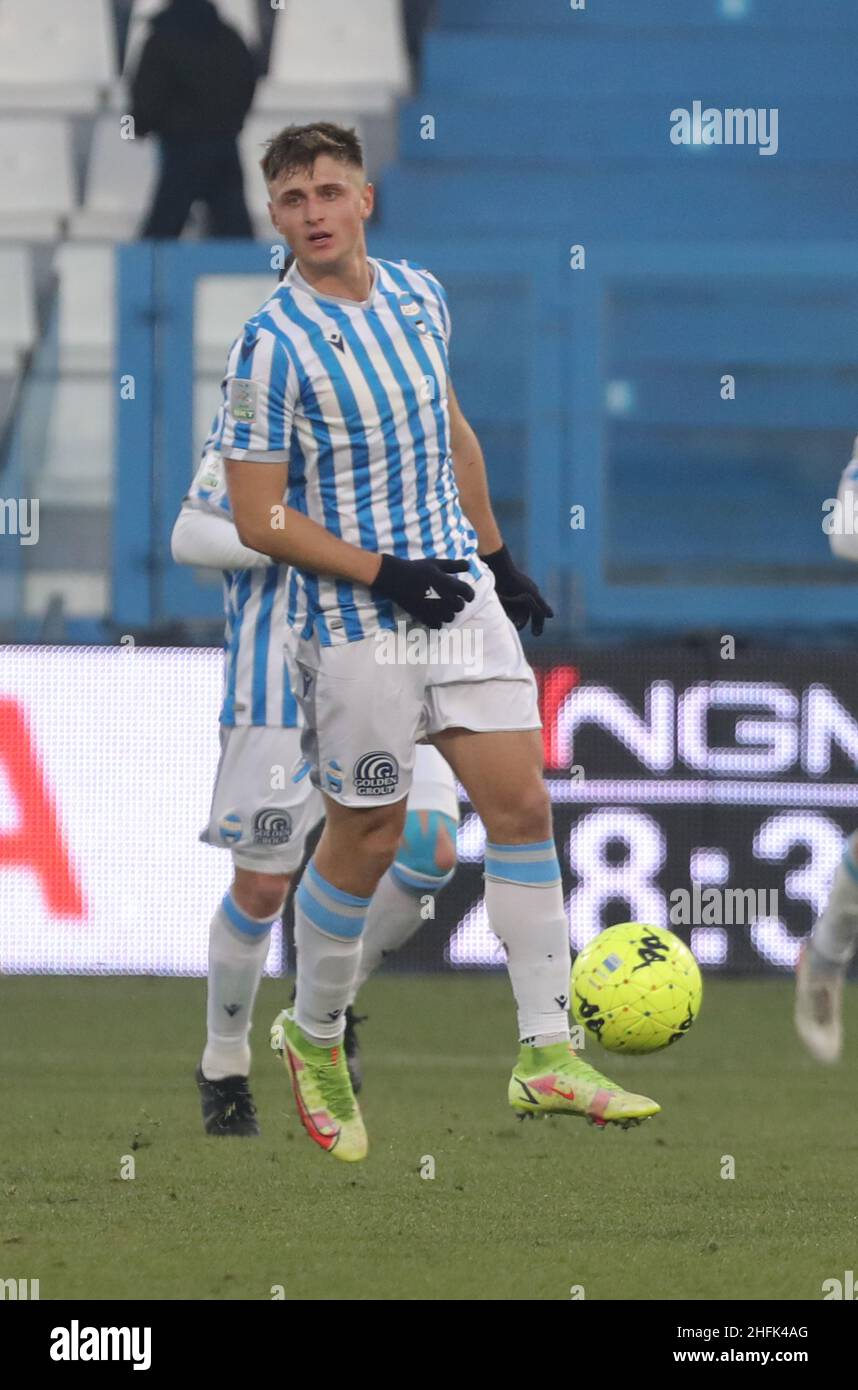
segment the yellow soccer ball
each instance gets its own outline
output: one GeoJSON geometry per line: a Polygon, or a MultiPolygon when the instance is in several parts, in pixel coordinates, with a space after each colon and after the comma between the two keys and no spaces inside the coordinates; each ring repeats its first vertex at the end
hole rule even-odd
{"type": "Polygon", "coordinates": [[[703,984],[699,967],[691,950],[672,931],[639,923],[624,923],[605,929],[578,954],[571,973],[571,1006],[574,1019],[596,1037],[608,1051],[640,1055],[660,1050],[686,1036],[701,1008],[703,984]]]}

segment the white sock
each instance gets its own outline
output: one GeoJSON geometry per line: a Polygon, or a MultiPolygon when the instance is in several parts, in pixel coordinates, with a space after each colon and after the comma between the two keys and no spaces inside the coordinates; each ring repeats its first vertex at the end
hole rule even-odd
{"type": "Polygon", "coordinates": [[[345,1010],[354,993],[361,953],[361,936],[371,900],[350,894],[331,885],[319,874],[311,860],[304,873],[295,898],[295,939],[297,963],[296,994],[294,1013],[296,1022],[309,1039],[319,1045],[333,1045],[343,1037],[345,1010]]]}
{"type": "Polygon", "coordinates": [[[362,940],[362,952],[355,988],[349,1004],[368,978],[379,966],[385,957],[401,948],[416,932],[423,923],[424,898],[437,892],[452,878],[454,870],[435,876],[424,875],[396,861],[383,877],[371,899],[362,940]]]}
{"type": "Polygon", "coordinates": [[[822,915],[814,926],[811,941],[814,953],[824,962],[846,968],[854,955],[858,938],[858,832],[854,832],[849,839],[842,859],[836,871],[828,901],[822,915]]]}
{"type": "Polygon", "coordinates": [[[546,1046],[546,1040],[563,1041],[570,1037],[568,1013],[571,960],[568,923],[565,913],[558,860],[553,839],[528,845],[485,845],[485,899],[491,930],[499,937],[507,950],[507,966],[518,1010],[519,1039],[546,1046]]]}
{"type": "Polygon", "coordinates": [[[253,1008],[269,947],[271,928],[277,917],[262,920],[251,918],[238,907],[231,894],[227,893],[215,913],[210,928],[207,1009],[207,1041],[201,1064],[204,1076],[210,1080],[219,1080],[232,1075],[249,1076],[251,1057],[249,1039],[253,1008]]]}

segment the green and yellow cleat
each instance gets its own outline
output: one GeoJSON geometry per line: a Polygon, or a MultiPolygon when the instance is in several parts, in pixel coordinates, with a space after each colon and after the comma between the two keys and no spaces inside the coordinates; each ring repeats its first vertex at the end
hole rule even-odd
{"type": "Polygon", "coordinates": [[[367,1134],[352,1088],[342,1044],[326,1047],[319,1046],[308,1040],[296,1023],[293,1010],[283,1010],[271,1026],[270,1038],[272,1050],[281,1056],[289,1072],[299,1117],[310,1138],[323,1149],[342,1161],[355,1162],[365,1158],[368,1150],[367,1134]]]}
{"type": "Polygon", "coordinates": [[[576,1055],[570,1043],[564,1042],[541,1048],[523,1044],[509,1084],[508,1101],[520,1117],[555,1114],[582,1116],[601,1129],[612,1123],[628,1129],[658,1112],[661,1107],[650,1098],[625,1091],[602,1075],[576,1055]]]}

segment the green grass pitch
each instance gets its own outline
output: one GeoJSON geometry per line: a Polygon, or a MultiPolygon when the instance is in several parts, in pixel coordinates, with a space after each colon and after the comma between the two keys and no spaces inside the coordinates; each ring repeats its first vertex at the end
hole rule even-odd
{"type": "Polygon", "coordinates": [[[516,1048],[512,1005],[506,976],[402,977],[384,974],[366,987],[364,1110],[372,1146],[365,1164],[342,1165],[313,1146],[297,1122],[285,1073],[267,1049],[267,1025],[288,997],[284,981],[264,981],[257,1011],[253,1082],[263,1133],[260,1141],[217,1141],[203,1137],[193,1072],[201,1050],[205,989],[203,981],[7,977],[0,982],[2,1122],[0,1138],[0,1278],[39,1278],[42,1299],[270,1299],[277,1285],[286,1299],[569,1299],[574,1285],[589,1299],[820,1299],[824,1280],[858,1268],[858,1222],[854,1202],[858,1157],[858,997],[846,991],[847,1059],[832,1070],[813,1065],[792,1034],[792,981],[707,980],[701,1017],[686,1040],[652,1058],[613,1058],[592,1043],[586,1057],[618,1081],[658,1098],[664,1112],[637,1130],[601,1132],[576,1119],[516,1121],[505,1099],[516,1048]],[[124,1155],[134,1155],[136,1176],[121,1178],[124,1155]],[[735,1179],[721,1177],[725,1155],[735,1159],[735,1179]],[[434,1158],[435,1179],[420,1176],[425,1156],[434,1158]]]}

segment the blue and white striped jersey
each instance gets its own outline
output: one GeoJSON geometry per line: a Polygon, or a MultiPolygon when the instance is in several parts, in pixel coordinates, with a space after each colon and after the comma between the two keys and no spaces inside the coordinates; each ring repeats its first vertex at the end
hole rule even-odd
{"type": "MultiPolygon", "coordinates": [[[[452,463],[447,392],[450,321],[444,288],[429,271],[412,265],[369,258],[374,283],[368,300],[360,303],[319,294],[304,281],[295,263],[262,309],[248,321],[229,353],[216,446],[223,458],[289,464],[286,504],[312,517],[332,533],[366,549],[408,557],[474,558],[478,541],[461,511],[452,463]]],[[[382,627],[395,628],[394,606],[359,585],[292,569],[287,600],[287,622],[308,638],[315,630],[323,646],[360,639],[382,627]]],[[[472,577],[479,581],[480,569],[472,558],[472,577]]]]}
{"type": "MultiPolygon", "coordinates": [[[[226,621],[224,642],[225,666],[220,723],[227,726],[242,725],[296,727],[299,721],[297,704],[292,691],[284,644],[286,598],[289,579],[288,566],[273,565],[224,572],[224,602],[226,621]]],[[[202,460],[182,507],[203,508],[232,517],[222,458],[211,445],[220,421],[218,416],[204,448],[202,460]]]]}

